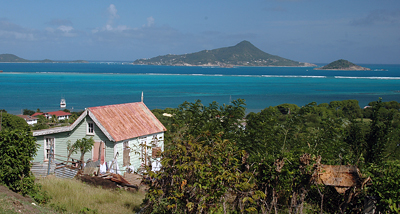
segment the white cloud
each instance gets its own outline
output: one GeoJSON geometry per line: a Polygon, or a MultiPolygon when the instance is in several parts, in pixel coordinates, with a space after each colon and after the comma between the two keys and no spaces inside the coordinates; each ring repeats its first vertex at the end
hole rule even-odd
{"type": "Polygon", "coordinates": [[[68,33],[73,30],[73,27],[72,26],[68,26],[62,25],[57,28],[58,29],[66,33],[68,33]]]}
{"type": "Polygon", "coordinates": [[[107,9],[108,19],[106,25],[100,29],[96,29],[92,30],[92,33],[97,33],[100,31],[123,31],[129,29],[127,26],[123,25],[121,25],[115,26],[114,21],[114,20],[119,18],[120,16],[117,14],[118,10],[117,10],[115,5],[114,4],[110,4],[110,5],[107,9]]]}
{"type": "Polygon", "coordinates": [[[119,17],[118,13],[117,15],[117,10],[114,4],[111,4],[107,9],[107,11],[109,15],[110,19],[120,18],[119,17]]]}
{"type": "Polygon", "coordinates": [[[6,19],[0,19],[0,40],[2,40],[2,42],[15,41],[13,40],[24,41],[32,41],[36,39],[35,35],[35,31],[28,29],[23,28],[20,26],[10,22],[6,19]]]}
{"type": "Polygon", "coordinates": [[[153,25],[154,25],[155,19],[151,16],[147,18],[147,26],[149,27],[153,25]]]}
{"type": "Polygon", "coordinates": [[[118,13],[117,15],[117,10],[114,4],[111,4],[107,9],[108,14],[109,18],[107,22],[107,24],[105,28],[105,29],[110,31],[113,30],[114,19],[120,18],[119,17],[118,13]]]}

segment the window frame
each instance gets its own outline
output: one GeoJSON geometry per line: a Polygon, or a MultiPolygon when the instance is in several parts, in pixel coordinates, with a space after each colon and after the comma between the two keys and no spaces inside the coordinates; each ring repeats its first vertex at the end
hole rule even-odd
{"type": "Polygon", "coordinates": [[[45,136],[44,139],[44,161],[49,161],[48,154],[49,156],[48,151],[49,151],[51,147],[49,149],[47,144],[48,143],[48,139],[53,139],[53,156],[52,160],[54,161],[55,148],[55,144],[56,138],[53,136],[45,136]]]}
{"type": "Polygon", "coordinates": [[[87,123],[86,134],[89,135],[95,135],[95,127],[94,122],[92,122],[88,121],[87,123]]]}

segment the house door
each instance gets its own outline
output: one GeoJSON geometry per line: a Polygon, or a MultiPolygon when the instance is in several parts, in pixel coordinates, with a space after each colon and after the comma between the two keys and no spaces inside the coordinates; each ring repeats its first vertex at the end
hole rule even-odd
{"type": "Polygon", "coordinates": [[[100,158],[100,164],[103,164],[105,160],[105,143],[103,142],[95,142],[94,145],[92,155],[92,160],[95,161],[99,160],[100,158]]]}

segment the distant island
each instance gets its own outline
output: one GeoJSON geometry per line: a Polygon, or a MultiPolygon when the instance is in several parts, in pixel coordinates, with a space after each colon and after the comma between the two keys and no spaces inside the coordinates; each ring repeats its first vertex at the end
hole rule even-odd
{"type": "Polygon", "coordinates": [[[0,54],[0,64],[1,62],[6,63],[87,63],[89,62],[84,60],[66,61],[54,61],[49,59],[39,60],[29,60],[21,58],[13,54],[0,54]]]}
{"type": "Polygon", "coordinates": [[[342,59],[329,63],[329,64],[319,68],[314,68],[314,70],[371,70],[368,68],[362,67],[358,65],[352,63],[346,60],[342,59]]]}
{"type": "Polygon", "coordinates": [[[317,66],[310,63],[303,63],[287,59],[274,55],[269,54],[262,51],[249,42],[247,41],[243,41],[234,46],[202,51],[188,54],[176,55],[170,54],[162,56],[159,56],[148,59],[139,59],[134,61],[133,64],[138,65],[158,65],[181,66],[214,66],[223,67],[246,66],[291,66],[295,67],[306,66],[317,66]]]}

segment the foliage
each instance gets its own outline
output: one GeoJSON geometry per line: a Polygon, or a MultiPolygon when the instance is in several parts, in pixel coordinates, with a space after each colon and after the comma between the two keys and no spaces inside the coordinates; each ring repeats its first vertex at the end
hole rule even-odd
{"type": "Polygon", "coordinates": [[[267,108],[258,113],[249,113],[244,120],[245,104],[243,100],[237,100],[228,105],[219,106],[215,101],[207,106],[198,101],[191,103],[185,102],[176,109],[160,110],[153,111],[157,117],[164,117],[163,122],[169,128],[166,136],[170,141],[163,155],[163,171],[157,174],[150,172],[150,176],[155,179],[145,200],[146,213],[194,212],[199,213],[211,212],[220,213],[224,212],[301,213],[305,209],[311,209],[311,212],[362,212],[364,196],[371,195],[379,196],[378,203],[379,210],[396,212],[398,201],[392,198],[399,198],[396,192],[399,188],[397,184],[399,163],[395,161],[400,157],[400,116],[398,103],[392,102],[384,103],[380,100],[369,104],[373,107],[362,110],[356,100],[335,101],[319,104],[313,102],[301,107],[289,103],[267,108]],[[315,178],[318,173],[318,168],[321,164],[336,165],[356,165],[361,173],[360,183],[365,180],[369,175],[372,179],[372,185],[362,189],[359,182],[342,194],[338,193],[334,187],[317,184],[315,178]],[[161,116],[168,112],[171,117],[161,116]],[[385,180],[385,175],[394,178],[385,180]],[[240,185],[245,183],[246,187],[241,189],[240,185]]]}
{"type": "Polygon", "coordinates": [[[36,112],[35,111],[27,109],[23,109],[23,115],[27,115],[31,116],[32,115],[36,112]]]}
{"type": "Polygon", "coordinates": [[[185,135],[182,137],[191,136],[198,136],[202,137],[201,133],[209,132],[212,137],[219,133],[222,133],[222,139],[229,139],[236,143],[243,131],[243,126],[241,123],[245,115],[245,104],[243,99],[233,100],[230,105],[225,105],[219,106],[217,102],[213,102],[208,106],[204,106],[199,99],[194,103],[185,102],[179,106],[175,116],[174,117],[174,125],[171,132],[175,132],[185,128],[185,135]]]}
{"type": "Polygon", "coordinates": [[[377,205],[378,211],[390,211],[394,213],[400,213],[400,163],[397,159],[397,161],[386,161],[378,165],[371,164],[368,169],[368,175],[371,176],[373,183],[369,188],[368,193],[372,196],[376,196],[377,201],[378,201],[377,205]]]}
{"type": "Polygon", "coordinates": [[[1,130],[9,129],[10,130],[21,129],[23,130],[29,127],[29,126],[24,119],[14,115],[6,113],[7,112],[2,112],[0,118],[1,116],[0,126],[1,124],[1,130]]]}
{"type": "Polygon", "coordinates": [[[32,126],[32,130],[35,130],[48,129],[49,127],[47,118],[43,115],[39,115],[35,117],[39,118],[38,119],[37,123],[32,126]]]}
{"type": "Polygon", "coordinates": [[[342,101],[333,101],[329,103],[329,107],[333,109],[336,109],[338,116],[340,115],[345,117],[349,119],[354,119],[362,117],[362,112],[360,108],[359,103],[357,100],[346,100],[342,101]]]}
{"type": "MultiPolygon", "coordinates": [[[[81,139],[76,140],[76,141],[69,149],[68,147],[69,152],[73,147],[73,150],[78,149],[80,150],[81,154],[80,160],[82,164],[84,161],[84,156],[87,152],[91,151],[94,145],[94,142],[93,137],[87,138],[86,137],[81,139]]],[[[74,151],[70,152],[73,153],[73,152],[74,151]]]]}
{"type": "Polygon", "coordinates": [[[343,59],[339,59],[339,60],[334,61],[323,67],[321,68],[324,69],[342,69],[349,68],[353,66],[358,66],[348,61],[343,59]]]}
{"type": "Polygon", "coordinates": [[[220,136],[208,135],[211,133],[205,133],[208,139],[207,141],[197,141],[193,139],[183,141],[179,140],[174,142],[175,149],[165,151],[162,161],[163,170],[159,173],[150,172],[148,175],[156,180],[151,184],[144,204],[146,208],[144,213],[159,213],[163,212],[174,213],[207,213],[216,211],[221,209],[238,209],[244,211],[244,209],[251,209],[252,201],[249,191],[254,185],[251,179],[251,174],[247,171],[242,171],[242,159],[245,154],[238,151],[233,143],[227,140],[222,140],[220,136]],[[229,194],[236,198],[229,208],[227,202],[229,194]]]}
{"type": "Polygon", "coordinates": [[[71,116],[69,117],[68,121],[70,124],[74,123],[83,112],[84,111],[80,111],[78,112],[71,112],[71,116]]]}
{"type": "Polygon", "coordinates": [[[378,163],[378,164],[382,162],[384,158],[384,153],[386,145],[389,141],[388,134],[390,130],[393,117],[393,114],[388,114],[382,117],[380,111],[382,103],[380,98],[376,105],[373,108],[372,116],[371,117],[372,121],[370,126],[370,130],[366,138],[366,146],[365,163],[378,163]]]}
{"type": "Polygon", "coordinates": [[[8,186],[12,190],[16,192],[20,192],[25,195],[37,191],[34,183],[35,176],[30,172],[31,162],[36,154],[38,148],[37,147],[36,141],[28,127],[24,129],[15,129],[13,130],[5,129],[0,132],[0,182],[8,186]]]}

